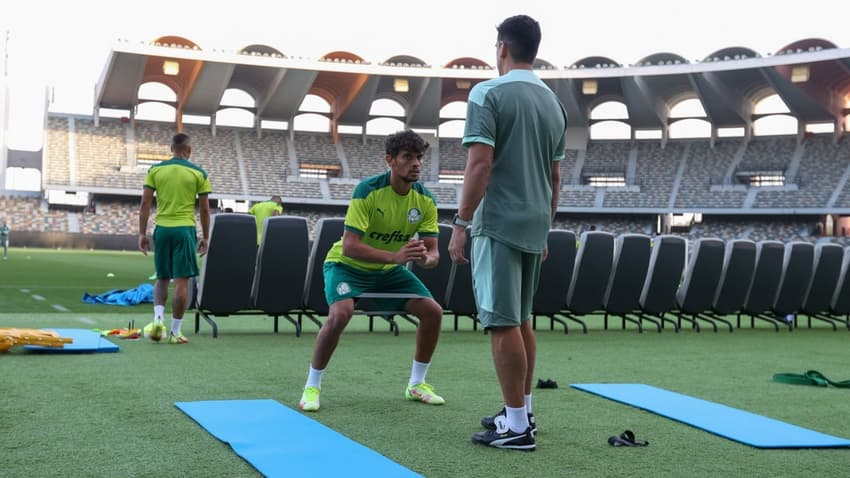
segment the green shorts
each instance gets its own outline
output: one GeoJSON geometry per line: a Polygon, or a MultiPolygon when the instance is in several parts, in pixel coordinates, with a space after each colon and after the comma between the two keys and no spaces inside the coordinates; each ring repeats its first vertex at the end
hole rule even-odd
{"type": "MultiPolygon", "coordinates": [[[[324,262],[323,267],[326,301],[330,305],[341,300],[352,298],[364,293],[400,293],[417,295],[423,298],[432,298],[431,294],[418,277],[409,270],[401,266],[384,271],[364,271],[336,262],[324,262]]],[[[374,299],[374,303],[382,310],[405,310],[405,304],[409,299],[374,299]]]]}
{"type": "Polygon", "coordinates": [[[196,236],[196,230],[194,226],[167,227],[156,226],[154,233],[155,270],[158,279],[165,279],[193,277],[199,275],[196,252],[197,247],[196,236]]]}
{"type": "Polygon", "coordinates": [[[541,255],[518,250],[487,236],[474,236],[472,240],[472,271],[475,297],[478,309],[478,318],[485,328],[496,327],[514,327],[529,319],[532,308],[534,295],[537,289],[541,266],[541,255]]]}

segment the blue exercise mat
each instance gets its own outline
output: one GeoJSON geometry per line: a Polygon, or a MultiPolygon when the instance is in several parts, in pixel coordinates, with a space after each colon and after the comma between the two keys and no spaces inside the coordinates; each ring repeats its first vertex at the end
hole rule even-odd
{"type": "Polygon", "coordinates": [[[571,384],[571,387],[657,414],[732,440],[758,448],[827,448],[850,447],[850,440],[825,434],[770,418],[720,404],[685,395],[643,384],[571,384]]]}
{"type": "Polygon", "coordinates": [[[187,402],[176,402],[175,405],[215,437],[231,446],[236,453],[266,477],[324,476],[417,477],[421,476],[372,450],[317,422],[273,400],[230,400],[187,402]]]}
{"type": "Polygon", "coordinates": [[[84,329],[46,328],[42,330],[54,331],[64,338],[73,338],[73,343],[65,344],[63,348],[58,348],[35,345],[25,345],[23,349],[34,351],[49,353],[107,353],[118,352],[120,348],[99,334],[90,330],[84,329]]]}

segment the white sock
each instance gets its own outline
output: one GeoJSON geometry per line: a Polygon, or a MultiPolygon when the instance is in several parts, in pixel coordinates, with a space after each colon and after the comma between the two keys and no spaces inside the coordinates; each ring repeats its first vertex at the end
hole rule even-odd
{"type": "Polygon", "coordinates": [[[523,433],[528,429],[529,425],[526,409],[524,406],[516,408],[505,406],[508,425],[511,431],[518,433],[523,433]]]}
{"type": "Polygon", "coordinates": [[[307,381],[304,388],[311,387],[315,387],[321,389],[321,383],[324,369],[320,370],[315,369],[311,366],[309,370],[307,381]]]}
{"type": "Polygon", "coordinates": [[[154,305],[154,319],[157,320],[162,320],[164,316],[165,306],[166,305],[154,305]]]}
{"type": "Polygon", "coordinates": [[[176,336],[182,335],[181,334],[181,329],[182,319],[172,318],[171,329],[171,333],[176,336]]]}
{"type": "Polygon", "coordinates": [[[430,364],[426,363],[418,362],[414,359],[409,381],[409,385],[416,385],[422,383],[424,383],[426,374],[430,364]]]}
{"type": "Polygon", "coordinates": [[[525,395],[525,407],[527,414],[529,414],[533,413],[532,410],[532,394],[529,394],[525,395]]]}

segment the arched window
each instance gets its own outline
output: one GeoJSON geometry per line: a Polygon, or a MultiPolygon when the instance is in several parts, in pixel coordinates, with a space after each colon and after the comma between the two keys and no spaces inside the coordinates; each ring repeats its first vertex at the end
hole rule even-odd
{"type": "Polygon", "coordinates": [[[381,98],[372,102],[369,113],[370,116],[375,116],[396,117],[401,118],[405,117],[405,111],[403,106],[398,102],[394,100],[386,98],[381,98]]]}
{"type": "Polygon", "coordinates": [[[465,119],[467,107],[467,103],[463,101],[455,101],[449,103],[442,107],[439,113],[439,117],[442,119],[465,119]]]}
{"type": "Polygon", "coordinates": [[[224,108],[216,112],[216,125],[223,126],[248,127],[249,128],[254,126],[254,119],[255,115],[249,111],[241,108],[224,108]]]}
{"type": "Polygon", "coordinates": [[[439,137],[444,138],[459,138],[463,137],[465,126],[465,120],[451,120],[440,124],[438,131],[439,137]]]}
{"type": "Polygon", "coordinates": [[[590,139],[631,139],[631,127],[626,123],[619,121],[603,121],[590,126],[590,139]]]}
{"type": "Polygon", "coordinates": [[[404,123],[398,119],[390,118],[376,118],[366,122],[366,133],[369,135],[378,135],[383,136],[391,134],[404,129],[405,127],[404,123]]]}
{"type": "Polygon", "coordinates": [[[773,114],[778,114],[789,113],[790,111],[782,99],[776,94],[772,94],[761,99],[755,103],[753,113],[766,115],[773,114]]]}
{"type": "Polygon", "coordinates": [[[141,100],[168,101],[177,101],[176,93],[168,86],[159,82],[147,82],[139,86],[138,93],[138,98],[141,100]]]}
{"type": "Polygon", "coordinates": [[[756,136],[783,135],[792,135],[797,133],[798,127],[798,121],[795,117],[788,115],[780,114],[778,115],[772,115],[761,118],[753,122],[753,134],[756,136]]]}
{"type": "Polygon", "coordinates": [[[692,118],[676,121],[670,124],[669,131],[669,138],[710,138],[711,136],[712,125],[707,121],[699,119],[692,118]]]}
{"type": "Polygon", "coordinates": [[[6,169],[6,178],[5,187],[7,190],[30,191],[39,191],[41,188],[41,173],[38,169],[32,168],[10,167],[6,169]]]}
{"type": "Polygon", "coordinates": [[[252,96],[243,90],[234,88],[231,88],[224,91],[220,104],[221,107],[235,106],[238,107],[248,107],[250,108],[256,106],[256,101],[252,96]]]}
{"type": "Polygon", "coordinates": [[[144,102],[137,105],[135,118],[141,120],[146,120],[172,122],[176,122],[176,110],[173,106],[159,102],[153,101],[151,102],[144,102]]]}
{"type": "Polygon", "coordinates": [[[623,103],[618,101],[608,101],[599,104],[591,109],[590,115],[590,119],[606,120],[617,119],[627,119],[629,118],[627,106],[623,103]]]}
{"type": "Polygon", "coordinates": [[[326,116],[310,113],[304,113],[296,116],[293,121],[293,130],[298,131],[324,132],[326,133],[330,131],[330,121],[326,116]]]}
{"type": "Polygon", "coordinates": [[[704,107],[698,98],[690,98],[678,102],[671,107],[669,118],[707,117],[704,107]]]}
{"type": "Polygon", "coordinates": [[[303,112],[326,113],[331,113],[330,104],[321,97],[313,94],[307,94],[299,107],[298,111],[303,112]]]}

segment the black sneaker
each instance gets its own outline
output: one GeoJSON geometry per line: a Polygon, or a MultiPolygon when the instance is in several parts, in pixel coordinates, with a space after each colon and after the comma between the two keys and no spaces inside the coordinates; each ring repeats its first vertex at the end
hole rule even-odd
{"type": "Polygon", "coordinates": [[[535,439],[530,426],[523,432],[519,433],[511,431],[507,426],[507,421],[503,417],[497,416],[498,417],[495,421],[496,429],[475,433],[472,437],[473,442],[497,448],[518,450],[523,451],[536,451],[536,446],[535,439]]]}
{"type": "MultiPolygon", "coordinates": [[[[495,430],[496,428],[495,420],[497,416],[506,417],[506,411],[504,407],[500,412],[493,416],[486,416],[481,419],[481,425],[486,429],[491,430],[495,430]]],[[[533,413],[528,413],[528,419],[530,428],[532,435],[536,435],[537,431],[536,420],[533,413]]]]}

